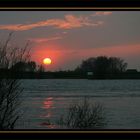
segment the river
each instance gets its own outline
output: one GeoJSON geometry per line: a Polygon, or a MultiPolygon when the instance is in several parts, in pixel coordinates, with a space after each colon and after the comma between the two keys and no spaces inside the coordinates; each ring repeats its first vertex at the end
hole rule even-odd
{"type": "Polygon", "coordinates": [[[49,125],[47,124],[48,120],[54,122],[66,113],[67,108],[72,104],[82,101],[85,96],[89,98],[90,103],[101,103],[104,108],[106,113],[107,125],[103,129],[140,129],[140,108],[139,110],[140,102],[140,80],[98,80],[76,79],[40,79],[38,80],[22,80],[21,85],[24,89],[20,97],[22,101],[20,107],[20,112],[21,116],[16,125],[16,129],[54,129],[54,128],[58,129],[61,127],[53,123],[49,125]]]}

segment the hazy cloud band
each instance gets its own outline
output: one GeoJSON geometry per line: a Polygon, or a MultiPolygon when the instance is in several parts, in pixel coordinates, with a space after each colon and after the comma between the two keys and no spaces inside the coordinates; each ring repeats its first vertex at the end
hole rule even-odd
{"type": "MultiPolygon", "coordinates": [[[[50,19],[43,21],[38,22],[30,24],[18,24],[4,25],[0,25],[0,30],[4,30],[19,31],[23,31],[33,29],[39,27],[43,27],[52,26],[56,28],[63,29],[67,29],[78,28],[86,26],[90,26],[94,27],[99,26],[103,24],[103,21],[93,21],[93,19],[90,19],[89,16],[79,16],[69,15],[65,15],[64,19],[50,19]]],[[[99,16],[103,15],[104,16],[112,14],[112,12],[97,12],[91,16],[99,16]]]]}

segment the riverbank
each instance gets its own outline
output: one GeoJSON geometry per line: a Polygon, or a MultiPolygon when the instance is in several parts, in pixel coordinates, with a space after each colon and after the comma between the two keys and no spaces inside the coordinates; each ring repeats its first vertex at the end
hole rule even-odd
{"type": "Polygon", "coordinates": [[[121,73],[107,74],[99,74],[87,75],[87,73],[85,72],[70,71],[66,71],[50,72],[20,72],[4,71],[0,71],[0,76],[1,80],[3,78],[8,78],[25,79],[140,79],[140,72],[132,73],[125,72],[121,73]]]}

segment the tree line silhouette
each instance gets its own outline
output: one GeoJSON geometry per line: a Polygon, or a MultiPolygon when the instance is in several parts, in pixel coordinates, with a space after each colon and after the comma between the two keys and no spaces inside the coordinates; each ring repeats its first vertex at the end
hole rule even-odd
{"type": "Polygon", "coordinates": [[[113,75],[125,72],[127,67],[127,63],[126,62],[125,63],[123,59],[116,57],[99,56],[97,57],[93,57],[89,58],[86,60],[82,61],[81,65],[76,68],[75,70],[78,71],[89,72],[93,72],[94,76],[96,77],[94,78],[108,78],[105,76],[113,76],[113,75]]]}
{"type": "Polygon", "coordinates": [[[39,78],[43,79],[50,78],[81,78],[100,79],[127,79],[131,78],[138,79],[140,78],[140,73],[135,70],[127,70],[127,66],[128,64],[122,59],[118,57],[111,57],[103,56],[99,56],[97,57],[91,57],[85,60],[84,59],[80,65],[79,65],[73,70],[55,71],[56,72],[46,71],[45,73],[45,67],[44,69],[43,65],[37,65],[36,62],[32,61],[27,61],[29,62],[24,61],[20,61],[16,63],[10,68],[4,68],[0,69],[1,77],[6,76],[12,78],[34,79],[39,78]],[[88,72],[92,72],[92,76],[91,74],[89,77],[88,72]]]}

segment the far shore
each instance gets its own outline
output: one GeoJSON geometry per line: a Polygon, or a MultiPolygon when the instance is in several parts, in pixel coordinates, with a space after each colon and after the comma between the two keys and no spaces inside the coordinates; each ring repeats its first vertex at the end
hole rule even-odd
{"type": "Polygon", "coordinates": [[[0,71],[0,79],[6,78],[13,79],[82,79],[99,80],[112,80],[116,79],[120,80],[127,79],[140,79],[140,72],[132,73],[125,72],[121,73],[109,74],[98,74],[88,75],[87,72],[68,71],[64,71],[50,72],[18,72],[4,71],[0,71]]]}

